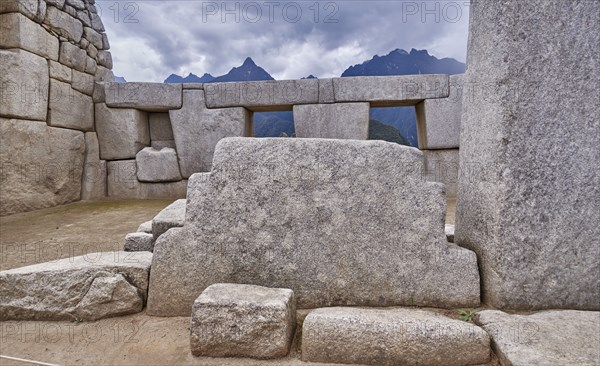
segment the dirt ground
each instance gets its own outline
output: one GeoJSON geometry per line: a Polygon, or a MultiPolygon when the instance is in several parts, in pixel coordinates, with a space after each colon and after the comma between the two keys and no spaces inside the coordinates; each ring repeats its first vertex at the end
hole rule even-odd
{"type": "MultiPolygon", "coordinates": [[[[288,358],[272,361],[261,361],[246,359],[217,359],[192,357],[189,348],[189,317],[159,318],[140,313],[128,316],[83,323],[31,321],[16,321],[0,322],[0,355],[60,365],[232,365],[311,365],[301,361],[295,343],[288,358]]],[[[136,231],[140,223],[151,219],[172,201],[107,201],[103,202],[83,202],[0,218],[1,269],[9,269],[71,256],[102,251],[122,250],[124,237],[127,233],[136,231]]],[[[448,201],[447,223],[454,223],[455,200],[448,201]]],[[[0,365],[33,365],[29,363],[0,358],[0,365]]],[[[456,317],[456,310],[447,310],[446,315],[456,317]]],[[[486,366],[498,365],[496,359],[486,366]]],[[[303,317],[305,313],[300,312],[299,317],[303,317]]]]}

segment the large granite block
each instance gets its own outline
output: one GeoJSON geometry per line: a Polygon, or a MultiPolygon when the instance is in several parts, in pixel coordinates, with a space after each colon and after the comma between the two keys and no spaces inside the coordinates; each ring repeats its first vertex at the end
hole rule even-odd
{"type": "Polygon", "coordinates": [[[194,302],[190,329],[191,333],[191,353],[196,356],[221,357],[245,357],[261,359],[268,359],[284,357],[288,354],[295,331],[296,319],[296,312],[294,294],[290,289],[270,288],[250,285],[226,284],[212,284],[194,302]]]}
{"type": "Polygon", "coordinates": [[[0,320],[69,320],[73,321],[92,320],[141,312],[144,305],[152,256],[149,252],[128,253],[122,252],[104,252],[102,253],[91,253],[81,256],[28,266],[0,272],[0,320]]]}
{"type": "Polygon", "coordinates": [[[0,2],[0,14],[17,12],[25,15],[31,19],[38,19],[39,4],[37,0],[5,0],[0,2]]]}
{"type": "Polygon", "coordinates": [[[82,185],[81,200],[98,200],[106,198],[106,181],[107,177],[106,164],[106,160],[100,160],[98,139],[96,132],[85,132],[85,143],[86,147],[85,152],[85,160],[82,179],[82,185]]]}
{"type": "Polygon", "coordinates": [[[501,309],[537,309],[564,308],[584,310],[600,310],[600,224],[600,154],[598,132],[600,128],[600,71],[600,31],[581,32],[581,25],[600,24],[600,2],[529,1],[510,0],[502,2],[479,0],[471,10],[470,40],[461,125],[460,162],[455,243],[477,251],[482,274],[484,302],[501,309]],[[502,23],[497,19],[511,19],[502,23]]]}
{"type": "Polygon", "coordinates": [[[76,43],[80,41],[83,34],[83,23],[69,14],[60,10],[53,6],[47,6],[46,15],[43,22],[60,35],[76,43]]]}
{"type": "Polygon", "coordinates": [[[206,97],[206,107],[211,108],[238,107],[244,107],[253,111],[268,111],[291,110],[293,105],[302,104],[314,104],[319,103],[319,83],[317,79],[305,79],[301,80],[258,81],[228,83],[230,82],[204,84],[204,88],[206,97]]]}
{"type": "Polygon", "coordinates": [[[296,137],[303,138],[355,139],[358,140],[367,140],[369,136],[369,116],[370,108],[369,103],[335,103],[333,104],[323,104],[297,105],[293,107],[296,137]]]}
{"type": "Polygon", "coordinates": [[[149,124],[151,140],[163,141],[174,140],[173,131],[171,126],[171,122],[168,113],[149,113],[149,124]]]}
{"type": "Polygon", "coordinates": [[[434,99],[425,100],[416,106],[418,136],[419,148],[423,150],[428,149],[456,149],[459,147],[460,135],[460,125],[462,110],[462,94],[464,79],[464,74],[450,76],[450,92],[448,98],[434,99]]]}
{"type": "Polygon", "coordinates": [[[29,211],[73,202],[80,199],[85,148],[84,133],[77,131],[50,127],[44,122],[0,118],[0,216],[29,211]]]}
{"type": "Polygon", "coordinates": [[[459,149],[450,149],[448,150],[423,150],[424,160],[424,178],[430,181],[443,183],[445,186],[446,197],[455,198],[457,194],[459,174],[459,149]]]}
{"type": "Polygon", "coordinates": [[[441,184],[423,181],[422,177],[423,155],[416,149],[380,141],[305,139],[276,139],[228,138],[220,141],[216,149],[211,173],[192,175],[189,184],[184,228],[172,228],[156,241],[151,279],[148,313],[161,316],[188,316],[196,295],[213,283],[242,283],[293,289],[300,308],[340,305],[387,306],[408,305],[452,307],[479,305],[479,278],[475,254],[469,250],[448,245],[444,231],[445,199],[441,184]]]}
{"type": "Polygon", "coordinates": [[[142,149],[136,156],[137,172],[138,181],[143,182],[170,182],[183,180],[182,179],[177,158],[177,154],[175,150],[171,148],[156,149],[151,147],[142,149]]]}
{"type": "Polygon", "coordinates": [[[82,93],[72,88],[71,85],[54,79],[50,79],[49,109],[48,112],[48,125],[56,127],[60,127],[79,130],[85,132],[94,130],[94,104],[91,96],[82,93]]]}
{"type": "Polygon", "coordinates": [[[475,318],[475,322],[488,332],[492,340],[495,351],[503,365],[599,365],[600,359],[600,312],[563,310],[546,311],[527,315],[509,314],[496,310],[485,310],[478,313],[475,318]]]}
{"type": "Polygon", "coordinates": [[[96,121],[96,126],[100,147],[100,159],[107,160],[134,159],[137,153],[144,148],[148,146],[150,142],[147,113],[133,109],[127,109],[109,108],[105,104],[101,103],[95,105],[96,121]]]}
{"type": "Polygon", "coordinates": [[[403,76],[348,77],[336,78],[333,79],[335,102],[370,102],[371,107],[406,106],[415,105],[425,99],[440,98],[448,97],[449,93],[449,79],[448,75],[405,75],[403,76]]]}
{"type": "Polygon", "coordinates": [[[137,180],[136,171],[136,160],[121,160],[117,161],[107,161],[107,191],[108,197],[116,199],[175,199],[186,197],[187,180],[182,180],[177,182],[159,183],[142,183],[137,180]]]}
{"type": "Polygon", "coordinates": [[[0,116],[45,121],[47,116],[48,100],[47,94],[49,81],[47,61],[43,58],[27,51],[16,49],[0,50],[0,116]]]}
{"type": "Polygon", "coordinates": [[[209,171],[211,168],[214,150],[216,145],[221,138],[236,136],[248,136],[251,132],[250,112],[243,108],[226,108],[211,110],[206,108],[203,90],[184,90],[183,95],[183,108],[169,112],[182,176],[188,178],[195,173],[209,171]]]}
{"type": "Polygon", "coordinates": [[[126,83],[106,82],[105,87],[106,103],[109,107],[128,108],[134,108],[147,111],[156,112],[165,112],[174,109],[178,109],[182,107],[182,88],[181,84],[147,83],[136,82],[134,83],[126,83]]]}
{"type": "Polygon", "coordinates": [[[491,353],[489,335],[481,328],[476,325],[427,311],[408,309],[368,309],[335,307],[319,309],[310,312],[304,320],[302,334],[302,360],[307,361],[325,363],[336,363],[370,365],[415,365],[448,366],[481,365],[490,361],[491,353]]]}
{"type": "Polygon", "coordinates": [[[49,33],[41,26],[20,13],[10,13],[0,15],[0,48],[20,48],[33,53],[39,56],[58,61],[59,46],[59,42],[58,38],[49,33]]]}
{"type": "Polygon", "coordinates": [[[65,65],[81,72],[86,72],[86,65],[87,55],[86,51],[68,42],[61,42],[59,52],[59,60],[61,64],[65,65]]]}

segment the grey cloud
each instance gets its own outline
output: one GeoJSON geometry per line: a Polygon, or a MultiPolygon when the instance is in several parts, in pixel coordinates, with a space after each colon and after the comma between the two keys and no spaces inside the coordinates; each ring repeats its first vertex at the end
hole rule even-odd
{"type": "Polygon", "coordinates": [[[376,54],[385,54],[396,48],[410,49],[430,47],[429,51],[439,57],[454,57],[464,62],[466,53],[468,14],[467,0],[451,1],[319,1],[317,15],[314,1],[280,2],[258,1],[254,2],[242,1],[135,1],[138,10],[133,16],[131,8],[125,9],[126,2],[119,2],[120,10],[117,17],[114,9],[115,1],[97,1],[102,10],[102,18],[109,36],[115,61],[115,73],[124,76],[129,80],[161,81],[171,73],[222,74],[241,63],[245,57],[250,56],[276,78],[298,78],[311,73],[321,77],[338,75],[348,66],[360,63],[376,54]],[[222,3],[237,14],[239,22],[231,12],[225,13],[226,21],[222,22],[222,3]],[[269,4],[279,3],[275,8],[273,23],[269,18],[269,4]],[[298,22],[292,22],[297,6],[303,10],[298,22]],[[335,10],[335,15],[327,23],[324,19],[335,10]],[[261,8],[262,15],[258,21],[256,8],[261,8]],[[289,11],[287,20],[282,10],[287,7],[289,11]],[[456,20],[456,8],[463,14],[456,20]]]}

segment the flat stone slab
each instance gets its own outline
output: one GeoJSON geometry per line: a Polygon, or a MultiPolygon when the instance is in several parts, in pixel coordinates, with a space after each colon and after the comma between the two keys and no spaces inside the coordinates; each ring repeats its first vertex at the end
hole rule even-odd
{"type": "Polygon", "coordinates": [[[140,225],[137,230],[139,232],[148,233],[152,233],[152,219],[141,224],[140,225]]]}
{"type": "Polygon", "coordinates": [[[489,336],[484,330],[474,324],[452,319],[442,315],[422,310],[404,309],[368,309],[335,307],[314,310],[307,315],[303,323],[302,336],[302,360],[312,362],[376,365],[411,365],[458,366],[484,364],[490,361],[491,353],[489,336]]]}
{"type": "Polygon", "coordinates": [[[301,80],[280,80],[241,82],[210,83],[204,85],[206,100],[206,106],[209,108],[242,107],[249,109],[253,111],[292,110],[292,105],[305,104],[314,104],[319,103],[319,83],[317,79],[305,79],[301,80]]]}
{"type": "Polygon", "coordinates": [[[335,102],[369,102],[372,107],[405,106],[415,105],[425,99],[444,98],[449,96],[449,79],[448,75],[433,75],[374,76],[362,77],[353,77],[333,78],[333,83],[335,102]]]}
{"type": "Polygon", "coordinates": [[[157,239],[151,279],[148,314],[163,316],[188,316],[196,295],[214,283],[249,283],[269,287],[291,288],[301,309],[339,305],[374,306],[415,305],[445,307],[476,307],[479,303],[479,278],[475,253],[455,246],[449,246],[444,232],[445,202],[442,184],[422,180],[423,155],[419,150],[384,141],[228,138],[220,141],[216,150],[211,173],[192,175],[188,185],[185,227],[171,229],[157,239]]]}
{"type": "Polygon", "coordinates": [[[0,320],[92,320],[140,312],[143,308],[146,297],[152,254],[148,252],[101,252],[13,269],[0,272],[0,320]]]}
{"type": "Polygon", "coordinates": [[[124,251],[128,252],[145,251],[152,252],[153,250],[155,241],[153,235],[150,233],[137,232],[133,233],[127,234],[125,238],[124,251]]]}
{"type": "Polygon", "coordinates": [[[483,310],[476,315],[475,321],[487,331],[491,337],[494,350],[503,365],[523,366],[536,365],[600,365],[600,312],[594,311],[584,311],[562,310],[545,311],[529,315],[514,315],[495,310],[483,310]]]}
{"type": "Polygon", "coordinates": [[[191,353],[196,356],[223,357],[245,357],[261,359],[267,359],[285,357],[288,353],[295,333],[296,317],[295,301],[293,291],[288,289],[272,288],[251,285],[229,284],[215,284],[208,287],[195,301],[192,309],[191,332],[191,353]]]}
{"type": "Polygon", "coordinates": [[[163,148],[159,149],[148,147],[143,149],[136,154],[137,177],[140,182],[173,182],[182,180],[176,150],[172,148],[163,148]]]}
{"type": "Polygon", "coordinates": [[[184,225],[186,213],[186,199],[179,199],[174,202],[159,212],[159,213],[152,221],[152,233],[155,239],[159,237],[168,230],[175,227],[181,227],[184,225]]]}
{"type": "Polygon", "coordinates": [[[367,140],[369,137],[369,116],[370,108],[369,103],[335,103],[331,104],[321,104],[297,105],[293,107],[295,132],[297,137],[302,138],[317,138],[346,139],[367,140]]]}
{"type": "Polygon", "coordinates": [[[182,107],[182,88],[181,84],[150,83],[136,82],[121,83],[111,82],[106,82],[105,87],[106,103],[109,107],[130,108],[153,112],[166,112],[173,109],[178,109],[182,107]]]}

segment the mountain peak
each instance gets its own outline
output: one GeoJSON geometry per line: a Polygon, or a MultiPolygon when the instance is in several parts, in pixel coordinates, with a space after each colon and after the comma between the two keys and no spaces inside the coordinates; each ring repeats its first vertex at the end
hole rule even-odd
{"type": "Polygon", "coordinates": [[[416,55],[429,56],[429,55],[428,51],[424,49],[425,50],[417,50],[413,48],[412,48],[410,52],[410,55],[416,55]]]}
{"type": "Polygon", "coordinates": [[[242,66],[257,66],[254,61],[253,61],[251,57],[247,57],[244,62],[242,66]]]}

